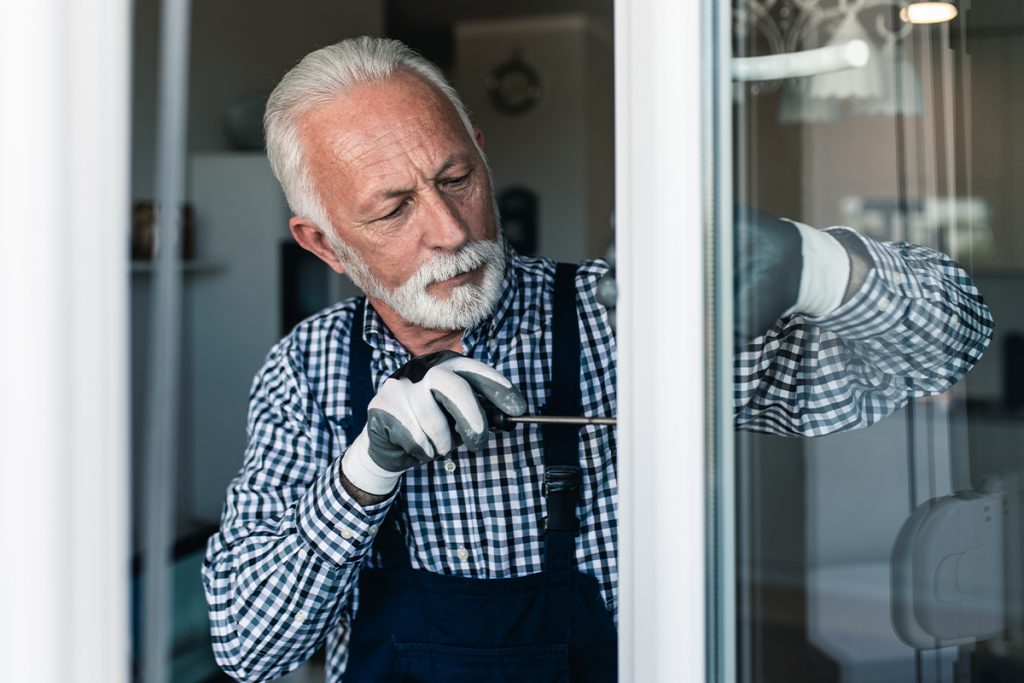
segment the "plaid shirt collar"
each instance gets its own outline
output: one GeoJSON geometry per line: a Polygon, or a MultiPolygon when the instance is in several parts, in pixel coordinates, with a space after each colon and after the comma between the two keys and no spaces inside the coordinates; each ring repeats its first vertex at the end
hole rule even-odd
{"type": "MultiPolygon", "coordinates": [[[[540,329],[535,323],[540,317],[536,315],[522,315],[526,310],[540,307],[540,296],[526,296],[527,290],[533,290],[532,283],[525,282],[526,274],[523,270],[520,255],[503,239],[506,267],[499,295],[492,313],[478,324],[464,332],[462,342],[466,353],[470,354],[477,345],[487,340],[494,340],[500,345],[507,345],[515,336],[540,329]],[[520,315],[509,315],[518,310],[520,315]]],[[[401,344],[370,304],[365,310],[363,321],[363,339],[374,349],[386,355],[396,355],[404,359],[409,358],[409,353],[401,344]]]]}

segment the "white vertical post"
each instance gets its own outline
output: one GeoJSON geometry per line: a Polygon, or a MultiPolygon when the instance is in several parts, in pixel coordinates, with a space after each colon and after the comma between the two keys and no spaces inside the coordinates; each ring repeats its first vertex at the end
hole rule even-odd
{"type": "Polygon", "coordinates": [[[617,244],[621,298],[618,339],[620,519],[620,679],[626,681],[704,682],[706,677],[705,530],[706,369],[705,330],[705,189],[702,165],[702,3],[673,0],[634,0],[616,3],[617,244]]]}
{"type": "Polygon", "coordinates": [[[0,3],[0,316],[0,542],[0,657],[4,680],[55,683],[66,681],[126,682],[129,675],[128,611],[129,563],[127,331],[130,5],[127,0],[40,0],[0,3]]]}
{"type": "Polygon", "coordinates": [[[184,199],[189,37],[191,0],[162,0],[159,64],[157,140],[155,177],[157,186],[157,245],[149,384],[147,395],[143,586],[142,670],[145,683],[162,683],[168,678],[170,657],[170,616],[173,612],[173,594],[170,568],[175,528],[176,464],[180,458],[178,433],[179,425],[181,338],[181,277],[179,241],[182,203],[184,199]]]}
{"type": "Polygon", "coordinates": [[[705,305],[709,335],[707,387],[708,442],[707,507],[711,515],[707,527],[708,568],[707,595],[708,632],[707,667],[709,683],[734,683],[737,679],[737,604],[735,403],[733,398],[734,354],[733,219],[734,178],[733,103],[734,84],[733,37],[733,3],[706,0],[702,4],[706,39],[703,46],[704,74],[704,153],[706,228],[706,259],[708,295],[705,305]]]}

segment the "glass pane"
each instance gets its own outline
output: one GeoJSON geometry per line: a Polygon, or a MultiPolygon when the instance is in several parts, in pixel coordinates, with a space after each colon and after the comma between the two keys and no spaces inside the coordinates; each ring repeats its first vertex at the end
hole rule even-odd
{"type": "Polygon", "coordinates": [[[1020,505],[1024,439],[1024,318],[1017,303],[1024,294],[1024,239],[1017,234],[1024,209],[1016,178],[1024,168],[1024,139],[1014,134],[1024,100],[1014,84],[1014,68],[1024,60],[1024,10],[1019,2],[939,4],[956,17],[931,24],[911,23],[919,8],[896,3],[738,0],[732,5],[732,157],[715,162],[732,165],[732,187],[722,190],[723,201],[734,201],[735,297],[716,312],[735,321],[735,446],[715,453],[719,466],[735,466],[735,489],[722,492],[722,507],[735,521],[735,558],[735,657],[726,662],[740,681],[1018,681],[1024,676],[1020,505]],[[746,59],[827,48],[787,63],[746,59]]]}
{"type": "MultiPolygon", "coordinates": [[[[279,552],[295,560],[294,543],[309,551],[292,520],[314,477],[330,482],[331,466],[348,447],[344,426],[353,416],[346,397],[350,355],[339,356],[337,370],[317,360],[263,409],[261,392],[274,381],[254,381],[282,338],[331,307],[353,311],[358,288],[295,240],[288,224],[293,214],[264,150],[263,117],[269,93],[304,54],[361,35],[397,38],[428,60],[455,86],[475,125],[484,131],[494,203],[510,247],[523,257],[578,263],[607,253],[615,200],[612,0],[429,4],[406,0],[189,3],[133,0],[133,107],[131,268],[132,514],[133,680],[156,683],[148,667],[166,670],[166,680],[182,683],[227,679],[220,667],[244,666],[247,678],[287,674],[290,683],[338,679],[347,657],[347,628],[358,592],[353,580],[336,590],[334,567],[315,554],[292,570],[276,564],[279,552]],[[167,165],[160,164],[163,67],[167,7],[191,6],[191,18],[178,36],[186,54],[172,62],[187,68],[187,141],[182,141],[186,191],[174,211],[180,242],[171,267],[180,295],[179,329],[164,335],[154,332],[153,320],[174,309],[158,295],[160,240],[153,234],[167,165]],[[310,419],[294,414],[301,437],[284,436],[285,406],[306,383],[330,386],[310,403],[310,419]],[[151,412],[173,406],[167,458],[153,458],[151,412]],[[169,355],[178,359],[170,400],[154,395],[152,370],[167,368],[169,355]],[[235,643],[236,626],[254,619],[261,624],[254,659],[235,643]],[[209,603],[201,572],[205,560],[228,569],[209,603]],[[167,565],[152,561],[159,539],[154,527],[167,533],[167,565]],[[310,601],[305,608],[279,602],[283,594],[310,601]],[[277,568],[291,588],[281,590],[268,575],[277,568]],[[245,575],[256,577],[266,593],[250,593],[245,575]],[[168,353],[153,352],[156,339],[171,340],[168,353]],[[168,465],[167,477],[152,475],[154,462],[168,465]],[[233,626],[210,629],[228,612],[233,626]],[[271,443],[275,456],[264,458],[259,443],[271,443]],[[224,536],[209,554],[210,539],[224,529],[224,536]],[[262,559],[233,561],[234,552],[262,559]]],[[[541,450],[523,441],[522,452],[536,454],[527,478],[517,460],[495,456],[490,469],[476,469],[467,450],[432,464],[430,474],[443,485],[452,514],[437,514],[439,498],[407,506],[421,521],[407,539],[433,547],[423,558],[434,571],[502,578],[540,571],[544,519],[534,514],[544,504],[541,450]],[[499,504],[481,494],[483,482],[506,495],[499,504]]],[[[600,541],[579,543],[591,549],[608,612],[617,609],[615,523],[588,524],[600,541]]],[[[605,424],[593,444],[587,486],[613,507],[615,478],[612,429],[605,424]]],[[[488,330],[472,350],[495,366],[533,355],[520,344],[532,322],[500,338],[488,330]]],[[[406,359],[389,329],[380,338],[395,342],[373,368],[378,385],[406,359]]],[[[587,411],[614,416],[614,372],[599,377],[612,402],[587,411]]],[[[331,323],[313,323],[326,340],[349,339],[331,323]]],[[[403,263],[376,274],[389,280],[413,262],[403,263]]],[[[364,527],[368,547],[384,518],[364,527]]],[[[338,505],[335,527],[356,508],[338,505]]],[[[612,353],[614,334],[609,330],[599,352],[612,353]]],[[[524,312],[533,292],[523,289],[524,312]]],[[[449,149],[450,168],[461,156],[449,149]]],[[[445,223],[422,222],[425,230],[445,223]]]]}

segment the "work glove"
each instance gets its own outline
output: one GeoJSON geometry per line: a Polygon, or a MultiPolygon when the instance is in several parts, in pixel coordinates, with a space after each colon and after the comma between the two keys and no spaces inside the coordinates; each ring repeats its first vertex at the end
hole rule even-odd
{"type": "MultiPolygon", "coordinates": [[[[735,205],[733,210],[734,280],[734,345],[738,349],[771,329],[780,318],[796,313],[812,316],[829,314],[842,303],[851,271],[850,257],[840,242],[829,234],[799,223],[781,219],[748,207],[735,205]]],[[[606,255],[611,269],[597,283],[597,301],[607,308],[613,330],[618,290],[615,274],[615,246],[613,242],[606,255]]]]}
{"type": "Polygon", "coordinates": [[[516,416],[523,414],[527,404],[520,392],[500,373],[487,365],[450,351],[442,351],[412,359],[387,379],[367,407],[367,425],[342,457],[342,471],[352,485],[369,494],[384,495],[393,490],[404,471],[447,455],[463,442],[471,451],[483,450],[488,440],[487,411],[491,405],[506,414],[516,416]]]}
{"type": "Polygon", "coordinates": [[[796,313],[812,316],[821,316],[830,313],[842,303],[850,274],[850,259],[842,244],[832,236],[808,226],[775,217],[748,207],[735,205],[733,213],[734,227],[734,345],[738,349],[771,329],[780,318],[796,313]]]}
{"type": "Polygon", "coordinates": [[[797,301],[802,267],[801,235],[794,224],[748,207],[735,205],[733,210],[734,298],[734,329],[735,343],[738,348],[765,332],[797,301]]]}

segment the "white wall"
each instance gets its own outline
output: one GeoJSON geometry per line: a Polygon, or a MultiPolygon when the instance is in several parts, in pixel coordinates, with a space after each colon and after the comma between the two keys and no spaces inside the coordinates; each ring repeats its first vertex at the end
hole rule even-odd
{"type": "MultiPolygon", "coordinates": [[[[382,33],[384,26],[384,0],[363,0],[359,2],[324,2],[320,0],[294,0],[284,3],[273,0],[217,0],[212,2],[192,2],[192,46],[190,56],[189,149],[194,150],[224,150],[229,148],[223,133],[223,119],[225,110],[241,96],[253,92],[268,94],[283,74],[309,51],[351,36],[382,33]]],[[[158,0],[137,0],[135,8],[135,59],[133,77],[133,136],[132,140],[133,196],[142,200],[153,196],[153,143],[155,132],[155,83],[157,46],[157,21],[159,4],[158,0]]]]}

